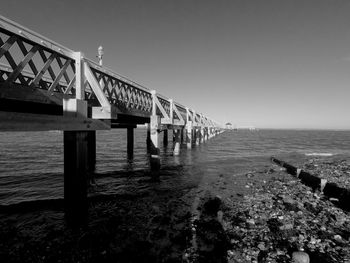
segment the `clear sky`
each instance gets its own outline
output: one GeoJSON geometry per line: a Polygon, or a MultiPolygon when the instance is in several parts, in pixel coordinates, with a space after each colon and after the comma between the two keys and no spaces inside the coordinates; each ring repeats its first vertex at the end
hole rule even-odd
{"type": "Polygon", "coordinates": [[[97,47],[102,44],[105,52],[104,64],[119,73],[129,77],[143,85],[196,110],[220,122],[230,122],[237,125],[251,125],[261,128],[303,128],[350,129],[350,0],[191,0],[112,0],[108,1],[38,0],[0,0],[0,14],[74,50],[84,52],[87,57],[96,59],[97,47]]]}

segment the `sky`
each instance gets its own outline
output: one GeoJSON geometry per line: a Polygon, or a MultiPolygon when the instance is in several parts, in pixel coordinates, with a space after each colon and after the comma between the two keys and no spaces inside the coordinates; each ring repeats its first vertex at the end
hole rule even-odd
{"type": "Polygon", "coordinates": [[[87,57],[96,60],[97,47],[102,45],[105,53],[103,60],[104,65],[129,78],[221,123],[230,122],[237,126],[254,126],[259,128],[308,129],[350,129],[350,1],[345,0],[150,0],[73,1],[69,0],[0,0],[0,14],[75,51],[82,51],[87,57]]]}

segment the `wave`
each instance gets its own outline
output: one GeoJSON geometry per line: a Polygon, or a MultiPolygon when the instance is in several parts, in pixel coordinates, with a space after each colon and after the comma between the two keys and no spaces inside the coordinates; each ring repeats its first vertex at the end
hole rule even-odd
{"type": "Polygon", "coordinates": [[[305,153],[306,156],[325,156],[325,157],[329,156],[333,156],[335,154],[331,153],[305,153]]]}

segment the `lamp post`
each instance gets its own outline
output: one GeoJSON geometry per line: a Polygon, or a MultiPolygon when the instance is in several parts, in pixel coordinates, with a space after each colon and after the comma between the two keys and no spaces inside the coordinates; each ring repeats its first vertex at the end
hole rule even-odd
{"type": "Polygon", "coordinates": [[[103,48],[104,47],[100,46],[98,48],[98,56],[97,56],[99,61],[99,65],[101,66],[103,65],[103,61],[102,58],[104,54],[103,48]]]}

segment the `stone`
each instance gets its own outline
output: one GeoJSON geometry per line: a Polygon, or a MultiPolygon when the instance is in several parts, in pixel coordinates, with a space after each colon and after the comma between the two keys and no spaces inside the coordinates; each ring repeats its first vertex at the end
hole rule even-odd
{"type": "Polygon", "coordinates": [[[265,245],[263,244],[265,243],[259,243],[258,248],[263,251],[266,249],[265,245]]]}
{"type": "Polygon", "coordinates": [[[290,211],[294,211],[296,212],[300,210],[299,206],[300,206],[297,201],[296,201],[290,197],[288,196],[287,196],[283,198],[283,203],[286,209],[290,211]]]}
{"type": "Polygon", "coordinates": [[[297,252],[293,252],[292,255],[292,262],[297,263],[310,263],[310,259],[308,254],[306,252],[298,251],[297,252]]]}
{"type": "Polygon", "coordinates": [[[334,235],[333,239],[334,237],[334,241],[335,240],[339,242],[343,241],[342,240],[342,237],[339,235],[334,235]]]}
{"type": "Polygon", "coordinates": [[[219,210],[217,213],[217,217],[218,223],[219,221],[222,225],[223,223],[223,211],[219,210]]]}
{"type": "Polygon", "coordinates": [[[287,224],[285,224],[279,227],[280,230],[289,230],[293,229],[294,225],[293,227],[293,224],[289,223],[287,224]]]}

